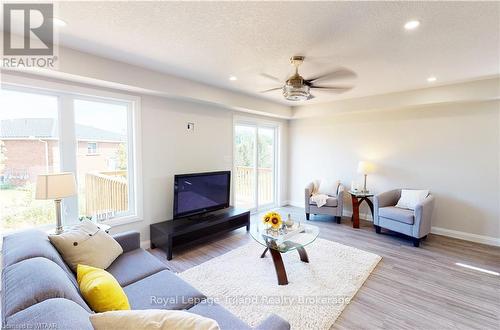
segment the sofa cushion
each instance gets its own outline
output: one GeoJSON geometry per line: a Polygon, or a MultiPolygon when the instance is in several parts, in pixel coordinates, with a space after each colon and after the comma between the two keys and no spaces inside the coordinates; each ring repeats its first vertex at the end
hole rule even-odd
{"type": "Polygon", "coordinates": [[[205,298],[203,294],[173,273],[167,270],[164,270],[126,286],[124,290],[128,297],[129,302],[132,310],[141,309],[187,309],[205,298]]]}
{"type": "Polygon", "coordinates": [[[78,288],[76,278],[70,269],[65,263],[55,248],[50,242],[46,233],[38,230],[28,230],[16,233],[4,237],[3,242],[3,255],[2,260],[4,268],[24,260],[37,257],[41,257],[46,258],[54,262],[66,272],[76,288],[78,288]]]}
{"type": "Polygon", "coordinates": [[[73,301],[89,312],[90,310],[71,281],[68,276],[59,266],[49,259],[37,257],[25,260],[8,267],[3,271],[4,291],[2,294],[6,296],[3,301],[6,306],[1,306],[6,318],[22,310],[48,299],[55,298],[65,298],[73,301]]]}
{"type": "Polygon", "coordinates": [[[412,225],[414,222],[414,211],[408,209],[404,209],[392,206],[390,207],[383,207],[378,209],[379,216],[390,219],[396,221],[412,225]]]}
{"type": "Polygon", "coordinates": [[[218,304],[211,302],[207,302],[206,300],[190,308],[188,311],[199,315],[213,319],[218,323],[221,330],[229,330],[236,329],[240,330],[253,329],[226,309],[218,304]]]}
{"type": "Polygon", "coordinates": [[[6,323],[6,328],[19,329],[38,329],[45,326],[48,329],[67,329],[94,330],[89,319],[89,312],[84,309],[73,301],[62,298],[54,298],[45,300],[37,304],[31,306],[7,318],[6,323]]]}
{"type": "Polygon", "coordinates": [[[126,286],[160,271],[168,269],[165,265],[150,253],[142,249],[136,249],[132,251],[124,253],[115,260],[107,270],[108,272],[112,274],[122,287],[126,286]]]}
{"type": "MultiPolygon", "coordinates": [[[[338,199],[335,197],[328,197],[326,201],[326,204],[321,207],[324,207],[326,206],[331,207],[337,207],[338,205],[338,199]]],[[[316,206],[316,203],[311,201],[310,200],[310,205],[316,206]]]]}

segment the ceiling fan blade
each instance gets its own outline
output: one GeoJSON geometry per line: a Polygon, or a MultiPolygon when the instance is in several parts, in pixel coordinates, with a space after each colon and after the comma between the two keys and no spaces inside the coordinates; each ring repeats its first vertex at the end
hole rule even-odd
{"type": "Polygon", "coordinates": [[[282,83],[283,81],[276,77],[265,73],[260,73],[261,76],[271,80],[275,81],[279,83],[282,83]]]}
{"type": "Polygon", "coordinates": [[[260,91],[260,93],[264,93],[277,90],[280,90],[284,87],[277,87],[275,88],[268,89],[266,90],[260,91]]]}
{"type": "Polygon", "coordinates": [[[346,92],[352,89],[354,87],[350,86],[310,86],[311,89],[318,89],[326,91],[336,92],[339,93],[346,92]]]}
{"type": "Polygon", "coordinates": [[[357,77],[356,73],[348,69],[344,68],[339,68],[335,70],[321,75],[310,79],[305,79],[310,83],[311,83],[317,80],[332,79],[353,78],[357,77]]]}

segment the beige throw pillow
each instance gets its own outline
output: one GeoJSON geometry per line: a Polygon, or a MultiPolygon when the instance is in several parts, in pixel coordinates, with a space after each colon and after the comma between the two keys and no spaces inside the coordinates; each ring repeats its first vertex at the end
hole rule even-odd
{"type": "Polygon", "coordinates": [[[313,185],[311,193],[311,195],[314,195],[318,193],[319,188],[320,184],[320,180],[317,180],[317,179],[313,181],[313,185]]]}
{"type": "Polygon", "coordinates": [[[56,235],[49,235],[49,239],[59,252],[71,269],[76,272],[77,265],[81,264],[98,268],[104,269],[108,268],[111,264],[123,251],[122,247],[108,234],[104,230],[100,229],[91,221],[86,220],[66,230],[62,234],[56,235]]]}
{"type": "Polygon", "coordinates": [[[155,330],[170,330],[174,329],[191,330],[216,330],[220,329],[218,324],[215,320],[184,311],[176,310],[158,310],[153,309],[149,310],[139,310],[115,311],[93,314],[90,315],[90,320],[95,330],[136,330],[140,329],[155,330]]]}

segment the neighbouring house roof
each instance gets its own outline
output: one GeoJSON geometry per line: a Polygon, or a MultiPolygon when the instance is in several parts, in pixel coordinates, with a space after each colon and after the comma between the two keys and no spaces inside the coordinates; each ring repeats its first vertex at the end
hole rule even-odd
{"type": "MultiPolygon", "coordinates": [[[[35,138],[42,139],[57,138],[57,120],[50,118],[26,118],[22,119],[14,119],[0,120],[0,138],[21,139],[35,138]]],[[[113,141],[120,142],[126,140],[126,135],[90,126],[76,124],[76,137],[78,140],[89,141],[113,141]]]]}

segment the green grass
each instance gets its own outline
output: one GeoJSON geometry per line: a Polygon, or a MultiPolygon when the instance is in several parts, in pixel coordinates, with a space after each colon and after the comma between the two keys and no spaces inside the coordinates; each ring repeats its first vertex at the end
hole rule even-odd
{"type": "Polygon", "coordinates": [[[34,200],[33,185],[29,185],[20,188],[0,189],[0,231],[4,232],[6,231],[17,230],[37,226],[55,223],[55,209],[53,201],[47,200],[34,200]]]}

